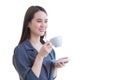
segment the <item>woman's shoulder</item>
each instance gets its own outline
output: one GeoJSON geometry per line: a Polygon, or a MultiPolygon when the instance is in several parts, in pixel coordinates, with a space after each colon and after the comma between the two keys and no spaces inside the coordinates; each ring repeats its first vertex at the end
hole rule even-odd
{"type": "Polygon", "coordinates": [[[15,48],[27,48],[31,47],[31,45],[28,39],[24,41],[16,46],[15,48]]]}
{"type": "Polygon", "coordinates": [[[14,51],[19,51],[17,52],[21,51],[20,52],[25,50],[26,48],[27,43],[28,45],[28,41],[26,40],[16,46],[14,49],[14,51]]]}
{"type": "Polygon", "coordinates": [[[25,56],[26,56],[27,52],[26,54],[27,50],[26,46],[29,46],[27,42],[28,41],[25,41],[17,45],[14,49],[14,56],[19,57],[19,58],[25,56]]]}
{"type": "Polygon", "coordinates": [[[15,51],[17,49],[23,49],[25,44],[25,41],[19,44],[15,47],[15,51]]]}
{"type": "Polygon", "coordinates": [[[24,50],[24,48],[23,44],[18,44],[14,49],[14,54],[17,54],[24,50]]]}
{"type": "Polygon", "coordinates": [[[24,42],[19,44],[14,48],[14,50],[13,59],[19,62],[20,61],[24,61],[22,60],[28,59],[28,57],[27,52],[25,47],[26,43],[24,42]]]}

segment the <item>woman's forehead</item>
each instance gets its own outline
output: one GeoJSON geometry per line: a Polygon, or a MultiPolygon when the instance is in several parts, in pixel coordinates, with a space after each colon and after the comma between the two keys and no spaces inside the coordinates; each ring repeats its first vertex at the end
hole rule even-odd
{"type": "Polygon", "coordinates": [[[34,16],[35,19],[47,19],[47,17],[46,13],[42,11],[39,11],[35,13],[34,16]]]}

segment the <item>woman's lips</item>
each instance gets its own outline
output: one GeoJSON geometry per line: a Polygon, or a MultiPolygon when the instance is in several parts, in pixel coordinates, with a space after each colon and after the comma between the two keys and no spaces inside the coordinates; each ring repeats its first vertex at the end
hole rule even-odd
{"type": "Polygon", "coordinates": [[[45,32],[45,30],[38,30],[41,32],[45,32]]]}

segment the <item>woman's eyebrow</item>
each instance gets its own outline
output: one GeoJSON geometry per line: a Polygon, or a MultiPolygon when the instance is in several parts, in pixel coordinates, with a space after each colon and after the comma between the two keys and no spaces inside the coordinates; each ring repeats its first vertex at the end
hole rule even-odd
{"type": "MultiPolygon", "coordinates": [[[[35,19],[38,20],[44,20],[40,18],[39,18],[35,19]]],[[[46,20],[47,20],[49,19],[44,19],[46,20]]]]}

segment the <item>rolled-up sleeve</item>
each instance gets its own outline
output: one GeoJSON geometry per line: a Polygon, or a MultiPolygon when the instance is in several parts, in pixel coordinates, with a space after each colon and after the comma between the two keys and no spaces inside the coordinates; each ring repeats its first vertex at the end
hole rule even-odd
{"type": "Polygon", "coordinates": [[[29,58],[25,49],[23,49],[25,48],[21,46],[17,46],[14,50],[13,60],[13,64],[17,71],[21,80],[38,80],[38,78],[37,77],[31,69],[31,65],[29,64],[31,64],[29,60],[29,58]]]}

